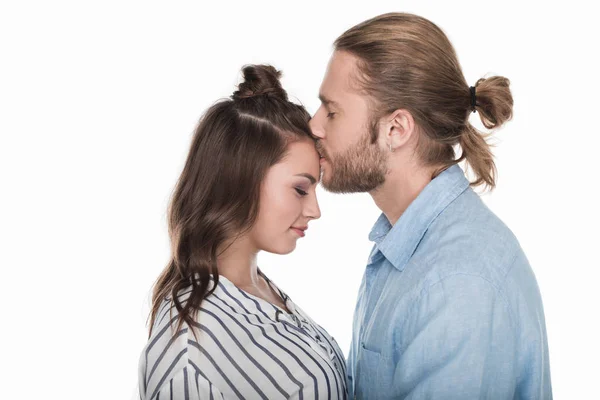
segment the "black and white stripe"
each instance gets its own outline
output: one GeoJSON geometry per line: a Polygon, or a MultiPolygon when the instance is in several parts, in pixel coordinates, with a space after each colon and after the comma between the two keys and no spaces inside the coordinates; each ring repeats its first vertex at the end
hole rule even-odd
{"type": "MultiPolygon", "coordinates": [[[[334,339],[293,303],[289,297],[269,281],[273,288],[280,293],[290,313],[239,289],[221,275],[219,283],[213,294],[204,300],[193,327],[183,325],[180,331],[174,332],[177,311],[168,298],[157,317],[152,336],[142,354],[140,361],[139,387],[141,399],[283,399],[322,400],[346,399],[346,367],[342,353],[334,339]],[[191,333],[194,328],[197,338],[191,333]]],[[[184,302],[189,292],[179,295],[184,302]]]]}

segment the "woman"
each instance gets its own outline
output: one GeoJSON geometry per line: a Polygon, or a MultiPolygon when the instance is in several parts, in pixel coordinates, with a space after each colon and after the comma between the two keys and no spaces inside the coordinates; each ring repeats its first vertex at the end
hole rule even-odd
{"type": "Polygon", "coordinates": [[[256,65],[243,68],[244,80],[230,99],[219,102],[208,110],[196,130],[188,157],[169,208],[169,229],[172,245],[172,258],[154,287],[149,341],[140,358],[139,390],[141,399],[218,399],[223,398],[270,399],[291,398],[306,399],[346,397],[345,364],[342,353],[334,339],[315,323],[282,291],[261,272],[257,265],[257,253],[262,250],[279,254],[291,253],[311,220],[321,217],[314,189],[320,174],[319,158],[308,124],[310,116],[304,108],[289,101],[279,82],[280,73],[270,66],[256,65]]]}

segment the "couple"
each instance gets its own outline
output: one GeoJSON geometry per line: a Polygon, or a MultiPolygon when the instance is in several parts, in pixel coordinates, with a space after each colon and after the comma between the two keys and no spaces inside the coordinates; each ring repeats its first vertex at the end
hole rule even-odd
{"type": "Polygon", "coordinates": [[[279,72],[270,66],[254,65],[243,68],[244,81],[229,99],[217,103],[206,112],[196,130],[191,148],[168,211],[172,259],[154,286],[149,342],[141,355],[139,386],[141,399],[405,399],[545,399],[552,398],[544,314],[536,279],[514,235],[482,202],[471,186],[485,185],[493,189],[495,167],[489,145],[467,119],[475,111],[489,130],[511,119],[513,102],[506,77],[479,79],[473,88],[466,83],[452,46],[445,34],[433,23],[416,15],[392,13],[369,19],[339,36],[319,93],[322,105],[311,119],[305,108],[291,102],[279,82],[279,72]],[[375,246],[369,255],[355,310],[352,343],[347,361],[335,341],[257,267],[257,252],[291,253],[311,220],[321,217],[315,190],[319,180],[325,189],[337,193],[369,192],[382,213],[368,236],[375,246]],[[476,178],[470,183],[457,163],[465,160],[476,178]]]}

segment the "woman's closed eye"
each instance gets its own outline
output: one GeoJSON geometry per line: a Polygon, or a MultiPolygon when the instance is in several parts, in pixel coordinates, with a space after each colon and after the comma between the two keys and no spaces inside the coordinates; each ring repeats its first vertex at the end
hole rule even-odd
{"type": "Polygon", "coordinates": [[[299,188],[295,188],[296,192],[300,195],[302,196],[306,196],[308,193],[305,191],[299,188]]]}

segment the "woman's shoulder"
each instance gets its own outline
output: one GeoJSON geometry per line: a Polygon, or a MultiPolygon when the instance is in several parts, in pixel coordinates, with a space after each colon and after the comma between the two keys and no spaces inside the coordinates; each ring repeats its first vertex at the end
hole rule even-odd
{"type": "MultiPolygon", "coordinates": [[[[187,322],[178,323],[180,314],[173,298],[168,297],[163,299],[152,324],[151,334],[146,345],[143,350],[140,361],[140,376],[145,376],[145,380],[152,380],[153,370],[167,368],[174,363],[178,365],[183,362],[184,367],[187,363],[189,350],[197,340],[201,320],[205,324],[213,325],[210,318],[202,318],[207,311],[205,307],[206,299],[202,302],[200,310],[192,315],[192,326],[187,322]]],[[[177,297],[179,304],[184,308],[192,292],[191,287],[181,291],[177,297]]]]}
{"type": "MultiPolygon", "coordinates": [[[[154,320],[152,331],[157,332],[167,329],[171,326],[173,328],[178,325],[180,313],[172,296],[163,299],[154,320]]],[[[200,304],[200,308],[191,314],[192,318],[193,324],[197,325],[203,314],[209,313],[214,313],[214,307],[210,306],[211,303],[214,303],[217,296],[213,292],[202,300],[200,304]]],[[[177,297],[180,307],[185,307],[192,293],[192,289],[191,286],[180,291],[177,297]]],[[[181,326],[185,328],[189,328],[188,323],[184,321],[181,326]]]]}
{"type": "MultiPolygon", "coordinates": [[[[245,317],[249,311],[247,305],[236,292],[235,288],[229,288],[220,283],[204,297],[200,303],[200,307],[191,314],[191,321],[182,323],[180,327],[186,329],[193,328],[196,334],[195,337],[207,331],[218,333],[222,332],[227,329],[227,326],[240,321],[245,322],[245,317]]],[[[172,297],[168,297],[163,300],[157,312],[152,328],[152,336],[159,335],[166,330],[173,332],[179,324],[179,319],[180,313],[172,297]]],[[[192,294],[192,286],[180,291],[177,297],[178,302],[181,307],[185,307],[192,294]]]]}
{"type": "Polygon", "coordinates": [[[185,323],[178,330],[177,310],[172,304],[172,299],[164,299],[154,319],[150,336],[147,343],[142,351],[139,362],[139,379],[140,391],[144,396],[151,395],[163,385],[165,379],[171,379],[173,374],[185,368],[188,364],[188,327],[185,323]]]}

